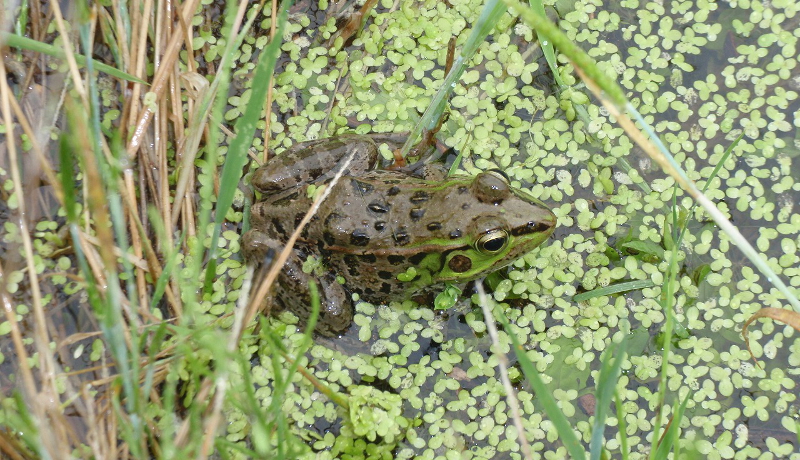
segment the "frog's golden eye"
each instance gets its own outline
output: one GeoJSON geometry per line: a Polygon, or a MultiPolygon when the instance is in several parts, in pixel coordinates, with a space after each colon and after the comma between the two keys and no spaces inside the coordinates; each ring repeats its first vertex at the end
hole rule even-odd
{"type": "Polygon", "coordinates": [[[494,168],[487,171],[489,173],[504,180],[507,184],[510,183],[510,179],[508,175],[502,170],[497,168],[494,168]]]}
{"type": "Polygon", "coordinates": [[[508,232],[501,229],[496,229],[490,231],[483,235],[476,241],[475,246],[478,251],[486,255],[493,255],[498,253],[506,247],[508,243],[508,232]]]}

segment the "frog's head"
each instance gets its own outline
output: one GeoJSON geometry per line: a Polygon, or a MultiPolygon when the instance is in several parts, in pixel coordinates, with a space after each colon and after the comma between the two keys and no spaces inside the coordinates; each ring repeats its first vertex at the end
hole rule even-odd
{"type": "Polygon", "coordinates": [[[469,224],[459,246],[447,252],[439,271],[435,276],[437,282],[451,281],[462,282],[472,280],[498,269],[504,267],[541,244],[550,236],[556,225],[556,216],[541,202],[522,190],[516,189],[510,186],[507,176],[498,170],[479,173],[468,186],[475,202],[469,224]]]}

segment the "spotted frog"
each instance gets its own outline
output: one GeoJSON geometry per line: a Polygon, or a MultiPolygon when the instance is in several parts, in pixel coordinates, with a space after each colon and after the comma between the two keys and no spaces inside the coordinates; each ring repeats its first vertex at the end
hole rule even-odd
{"type": "Polygon", "coordinates": [[[243,235],[242,245],[247,261],[260,263],[270,249],[280,252],[313,201],[307,194],[307,185],[320,186],[329,182],[352,153],[353,158],[310,223],[303,230],[269,297],[275,311],[289,310],[304,320],[310,315],[309,281],[314,280],[320,288],[321,311],[316,331],[329,336],[343,332],[352,322],[353,310],[352,293],[373,304],[411,298],[447,283],[464,283],[506,266],[546,240],[556,226],[556,217],[544,204],[524,191],[511,186],[506,176],[498,171],[485,171],[473,177],[456,176],[434,181],[405,172],[375,169],[379,156],[375,140],[370,136],[344,135],[339,137],[297,144],[255,171],[251,181],[263,198],[252,206],[251,229],[243,235]],[[310,274],[303,270],[304,260],[316,265],[310,274]]]}

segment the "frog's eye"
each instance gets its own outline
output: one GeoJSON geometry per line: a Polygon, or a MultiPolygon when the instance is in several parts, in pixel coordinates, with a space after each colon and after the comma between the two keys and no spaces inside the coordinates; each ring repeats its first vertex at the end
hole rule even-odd
{"type": "Polygon", "coordinates": [[[508,175],[502,170],[497,168],[494,168],[487,171],[489,173],[504,180],[507,184],[510,183],[510,179],[508,175]]]}
{"type": "Polygon", "coordinates": [[[508,243],[508,233],[504,230],[500,229],[496,229],[488,232],[480,237],[475,244],[477,250],[486,255],[493,255],[498,253],[506,247],[508,243]]]}
{"type": "Polygon", "coordinates": [[[481,172],[475,178],[472,185],[473,194],[481,203],[490,203],[495,205],[499,205],[512,194],[507,178],[504,173],[494,170],[481,172]]]}

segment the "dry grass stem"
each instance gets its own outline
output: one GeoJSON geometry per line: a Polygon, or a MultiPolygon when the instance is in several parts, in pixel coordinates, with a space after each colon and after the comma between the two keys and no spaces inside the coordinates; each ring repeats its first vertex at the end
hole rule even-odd
{"type": "Polygon", "coordinates": [[[489,300],[483,288],[481,279],[476,282],[475,285],[479,295],[480,303],[488,333],[492,341],[492,347],[494,351],[494,355],[498,358],[498,368],[500,372],[501,381],[506,392],[506,399],[511,410],[511,416],[517,431],[518,440],[523,454],[526,460],[532,460],[533,456],[530,445],[525,435],[526,431],[522,422],[521,413],[516,393],[512,385],[508,376],[508,371],[509,363],[506,355],[501,349],[499,336],[495,324],[494,318],[489,304],[489,300]]]}
{"type": "MultiPolygon", "coordinates": [[[[38,279],[30,233],[25,217],[26,213],[18,153],[13,129],[14,125],[9,101],[12,96],[8,85],[5,64],[0,61],[0,110],[2,111],[3,123],[7,130],[6,135],[10,169],[15,195],[21,198],[17,201],[17,223],[23,247],[34,317],[33,338],[38,357],[39,381],[41,387],[37,390],[31,369],[27,369],[27,359],[20,366],[23,375],[23,380],[26,399],[40,423],[48,419],[50,415],[60,413],[60,404],[56,382],[56,367],[49,349],[49,339],[38,279]]],[[[58,457],[69,444],[62,436],[63,432],[56,429],[52,436],[42,436],[43,447],[49,454],[58,457]]],[[[14,339],[17,352],[22,345],[21,336],[12,306],[6,302],[7,297],[3,294],[3,301],[7,319],[20,337],[14,339]]],[[[27,356],[24,352],[20,356],[27,356]]]]}

